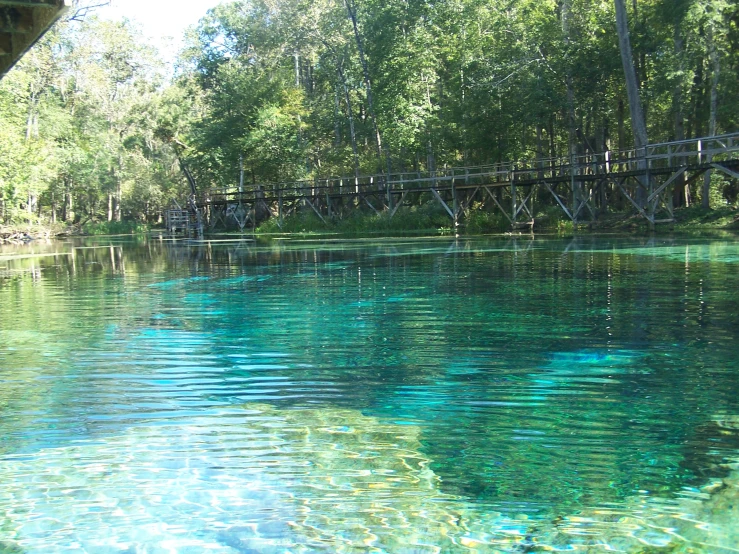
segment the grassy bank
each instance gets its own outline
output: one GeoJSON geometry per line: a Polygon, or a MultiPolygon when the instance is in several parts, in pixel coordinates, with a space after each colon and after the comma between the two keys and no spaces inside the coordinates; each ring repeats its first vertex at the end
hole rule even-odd
{"type": "Polygon", "coordinates": [[[120,222],[88,222],[82,225],[58,223],[50,224],[40,224],[0,225],[0,241],[15,242],[20,242],[64,236],[90,236],[146,234],[151,231],[150,226],[136,222],[128,221],[120,222]]]}
{"type": "MultiPolygon", "coordinates": [[[[469,211],[468,216],[460,219],[459,227],[455,228],[452,219],[442,207],[435,203],[428,203],[420,206],[400,207],[392,218],[388,212],[373,213],[356,211],[344,219],[321,220],[313,211],[304,211],[285,219],[281,228],[275,218],[263,222],[257,229],[257,234],[315,234],[334,233],[351,236],[374,234],[382,235],[415,234],[451,235],[458,233],[471,235],[504,233],[512,230],[509,220],[500,212],[490,212],[474,207],[469,211]]],[[[536,215],[536,230],[555,231],[563,231],[572,230],[572,224],[558,218],[556,208],[551,208],[536,215]]]]}
{"type": "Polygon", "coordinates": [[[452,234],[452,220],[445,211],[430,204],[421,206],[400,208],[392,218],[388,212],[379,213],[355,211],[343,219],[330,219],[322,220],[312,211],[303,211],[285,219],[281,228],[276,218],[272,218],[262,223],[257,229],[257,234],[312,234],[335,233],[346,235],[382,234],[387,235],[415,233],[444,234],[452,234]]]}
{"type": "MultiPolygon", "coordinates": [[[[278,234],[319,234],[334,233],[347,236],[368,235],[393,235],[416,234],[449,235],[455,234],[454,224],[445,210],[432,202],[421,206],[401,207],[391,219],[388,212],[355,212],[345,219],[322,220],[312,211],[304,211],[285,219],[281,228],[275,218],[263,222],[257,229],[257,234],[263,235],[278,234]]],[[[584,222],[575,227],[558,207],[550,206],[535,213],[535,232],[557,233],[582,232],[651,232],[650,225],[645,219],[633,213],[610,213],[601,215],[596,222],[584,222]]],[[[739,230],[739,209],[729,206],[708,210],[698,207],[685,208],[675,211],[676,223],[657,225],[656,232],[683,232],[717,230],[739,230]]],[[[456,232],[467,235],[495,234],[511,232],[510,221],[499,211],[486,211],[473,206],[468,215],[462,218],[456,232]]]]}
{"type": "MultiPolygon", "coordinates": [[[[285,219],[281,229],[275,217],[263,222],[257,229],[257,235],[294,234],[298,235],[329,234],[352,236],[452,235],[456,234],[471,235],[499,234],[512,232],[510,222],[500,211],[488,211],[474,205],[456,229],[447,212],[436,203],[430,202],[420,206],[400,207],[392,218],[387,212],[356,211],[344,219],[320,219],[312,210],[299,212],[285,219]]],[[[81,226],[64,224],[0,226],[0,242],[20,242],[63,236],[143,235],[152,231],[151,226],[131,221],[116,222],[89,222],[81,226]]],[[[534,213],[535,223],[534,232],[543,233],[602,232],[633,233],[651,233],[649,222],[632,212],[603,214],[594,222],[583,222],[575,228],[558,207],[549,206],[534,213]]],[[[656,233],[668,232],[739,231],[739,210],[735,207],[726,206],[708,210],[699,207],[684,208],[675,211],[675,223],[656,226],[656,233]]]]}
{"type": "MultiPolygon", "coordinates": [[[[715,209],[706,209],[699,206],[679,209],[674,211],[675,223],[657,225],[655,229],[658,232],[670,231],[681,232],[694,232],[714,230],[733,231],[739,231],[739,211],[736,207],[726,206],[715,209]]],[[[647,232],[651,230],[649,223],[644,218],[633,213],[609,213],[599,217],[597,221],[591,224],[585,224],[584,228],[596,231],[637,232],[647,232]]]]}
{"type": "Polygon", "coordinates": [[[109,235],[138,234],[145,234],[151,231],[151,227],[149,225],[133,221],[121,221],[119,222],[113,221],[111,222],[89,222],[83,225],[79,229],[79,234],[92,236],[109,235]]]}

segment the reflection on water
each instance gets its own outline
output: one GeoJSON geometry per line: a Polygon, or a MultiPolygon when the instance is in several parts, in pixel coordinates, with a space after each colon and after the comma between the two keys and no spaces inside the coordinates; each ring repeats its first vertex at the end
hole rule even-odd
{"type": "Polygon", "coordinates": [[[739,244],[735,241],[588,238],[572,240],[513,239],[419,239],[384,241],[183,242],[115,239],[43,244],[0,250],[0,517],[0,551],[37,552],[528,552],[551,550],[603,551],[732,552],[739,548],[739,341],[739,244]]]}

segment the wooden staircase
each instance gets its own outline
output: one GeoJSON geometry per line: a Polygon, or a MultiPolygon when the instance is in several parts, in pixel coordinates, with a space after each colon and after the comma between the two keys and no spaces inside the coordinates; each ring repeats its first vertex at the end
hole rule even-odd
{"type": "Polygon", "coordinates": [[[174,235],[180,234],[187,237],[197,236],[198,238],[202,238],[202,226],[199,211],[194,211],[191,209],[184,209],[175,201],[170,209],[166,213],[166,224],[168,233],[174,235]]]}

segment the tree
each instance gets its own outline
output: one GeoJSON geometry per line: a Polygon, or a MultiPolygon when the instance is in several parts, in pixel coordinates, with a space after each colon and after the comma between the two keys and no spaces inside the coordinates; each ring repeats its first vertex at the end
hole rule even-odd
{"type": "Polygon", "coordinates": [[[124,214],[131,218],[154,217],[165,200],[156,190],[168,189],[174,176],[166,169],[172,165],[173,154],[155,134],[163,82],[154,52],[136,39],[136,31],[128,22],[112,23],[89,17],[80,22],[63,22],[46,36],[0,84],[0,97],[8,100],[0,109],[5,117],[8,144],[0,136],[0,150],[8,150],[7,162],[0,165],[0,176],[3,180],[3,216],[6,220],[44,216],[52,220],[71,219],[73,210],[78,221],[103,219],[120,221],[124,214]],[[149,201],[141,200],[142,185],[149,175],[149,201]]]}
{"type": "Polygon", "coordinates": [[[640,96],[634,64],[628,26],[628,18],[626,10],[625,0],[614,0],[616,12],[616,22],[619,44],[625,79],[635,145],[637,149],[644,148],[648,143],[648,137],[645,119],[640,96]]]}
{"type": "MultiPolygon", "coordinates": [[[[0,208],[3,218],[100,220],[155,219],[162,206],[184,191],[175,161],[178,152],[203,188],[232,186],[238,182],[240,159],[251,183],[341,175],[417,169],[576,155],[629,146],[625,136],[630,131],[638,150],[651,138],[656,142],[730,131],[739,126],[736,105],[739,99],[739,7],[724,0],[640,0],[627,4],[625,0],[449,0],[441,3],[422,0],[252,0],[219,4],[191,31],[174,82],[165,82],[154,52],[141,41],[130,23],[103,22],[91,17],[64,23],[47,35],[0,85],[0,114],[4,116],[0,137],[0,208]]],[[[704,203],[718,191],[708,176],[701,194],[704,203]]],[[[683,181],[675,181],[675,197],[689,198],[683,181]]]]}

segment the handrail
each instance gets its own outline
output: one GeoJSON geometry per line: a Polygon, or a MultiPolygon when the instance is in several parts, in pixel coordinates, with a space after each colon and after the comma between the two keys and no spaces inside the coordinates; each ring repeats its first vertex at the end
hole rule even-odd
{"type": "Polygon", "coordinates": [[[336,188],[348,190],[355,187],[365,189],[370,185],[382,190],[395,185],[411,186],[415,184],[446,182],[473,181],[483,178],[505,177],[507,182],[516,176],[559,172],[560,178],[566,169],[570,173],[590,170],[597,172],[629,171],[651,169],[660,169],[687,165],[687,160],[692,158],[700,164],[712,160],[716,155],[739,152],[739,132],[722,135],[650,144],[644,147],[584,154],[572,156],[511,161],[471,166],[444,167],[433,170],[402,171],[354,176],[335,176],[289,181],[267,182],[251,186],[249,191],[239,193],[235,186],[219,190],[211,189],[205,194],[210,198],[247,198],[260,192],[269,193],[307,189],[314,191],[326,191],[336,188]],[[676,160],[681,163],[673,165],[676,160]]]}

